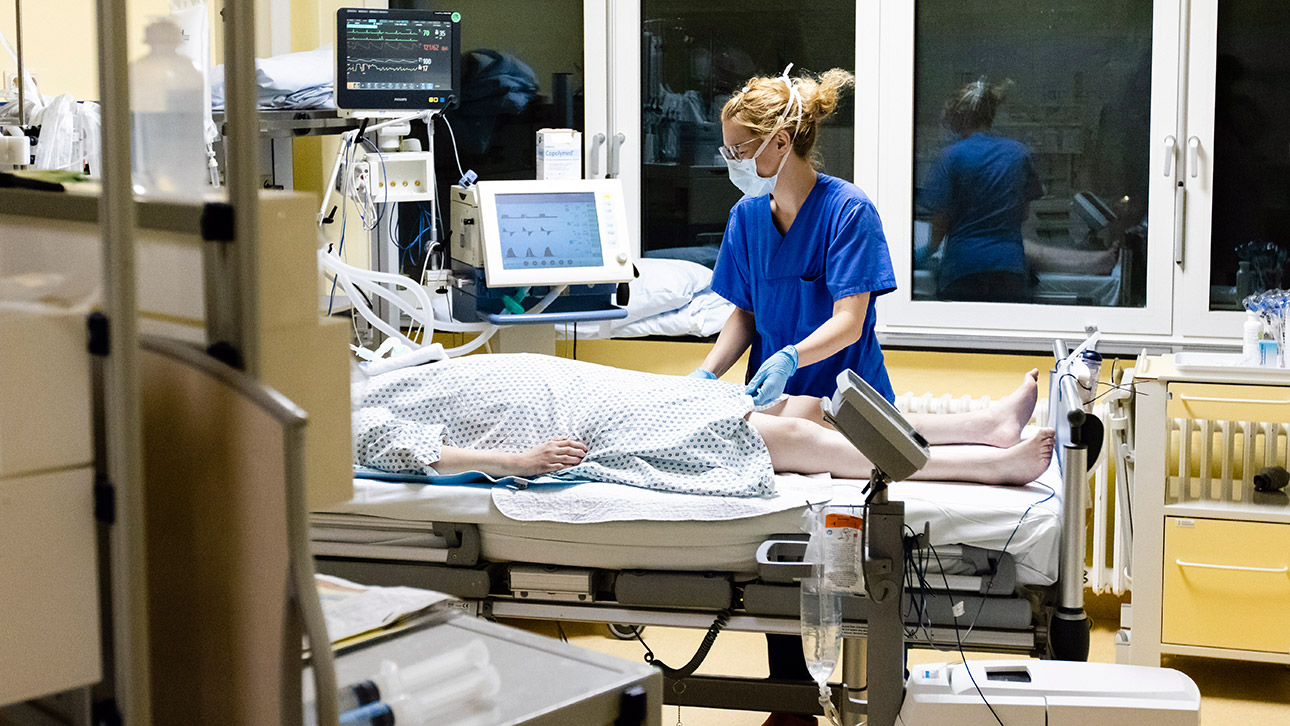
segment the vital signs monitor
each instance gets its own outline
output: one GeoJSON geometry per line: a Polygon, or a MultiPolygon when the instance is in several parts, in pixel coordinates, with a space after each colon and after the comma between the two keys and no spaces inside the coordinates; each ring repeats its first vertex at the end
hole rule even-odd
{"type": "Polygon", "coordinates": [[[621,182],[616,179],[585,180],[512,180],[480,182],[468,188],[454,187],[451,192],[453,227],[452,257],[484,272],[489,287],[513,287],[567,284],[595,284],[631,281],[634,257],[627,226],[627,206],[621,182]]]}
{"type": "Polygon", "coordinates": [[[460,53],[460,13],[440,11],[340,8],[337,13],[335,98],[337,107],[343,111],[409,111],[444,108],[455,103],[460,95],[461,58],[460,53]]]}

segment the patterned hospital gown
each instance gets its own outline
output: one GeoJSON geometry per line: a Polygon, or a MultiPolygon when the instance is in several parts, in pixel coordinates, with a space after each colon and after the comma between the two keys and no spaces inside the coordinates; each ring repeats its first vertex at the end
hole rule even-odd
{"type": "Polygon", "coordinates": [[[746,419],[753,403],[740,386],[717,381],[636,372],[549,356],[488,354],[463,357],[375,376],[359,395],[361,404],[354,416],[355,463],[389,472],[434,474],[433,464],[439,460],[441,446],[519,452],[562,436],[585,442],[589,451],[580,465],[558,472],[561,477],[610,482],[675,492],[736,496],[765,496],[774,492],[772,466],[763,440],[746,419]]]}

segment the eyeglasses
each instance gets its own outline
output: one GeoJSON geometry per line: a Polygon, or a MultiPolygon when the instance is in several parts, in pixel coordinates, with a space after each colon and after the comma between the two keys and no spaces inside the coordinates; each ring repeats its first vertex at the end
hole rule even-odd
{"type": "Polygon", "coordinates": [[[729,161],[736,161],[743,158],[739,148],[745,145],[760,140],[756,138],[754,138],[735,144],[719,146],[719,151],[722,157],[729,161]]]}

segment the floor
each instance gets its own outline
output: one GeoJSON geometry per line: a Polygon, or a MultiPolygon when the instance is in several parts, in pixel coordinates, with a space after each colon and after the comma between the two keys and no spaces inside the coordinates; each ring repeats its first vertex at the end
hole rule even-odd
{"type": "MultiPolygon", "coordinates": [[[[1164,664],[1184,672],[1196,682],[1202,694],[1202,726],[1290,724],[1290,666],[1176,657],[1164,664]]],[[[765,677],[765,639],[759,634],[728,632],[720,635],[700,672],[765,677]]],[[[554,623],[531,621],[506,621],[510,624],[557,638],[562,633],[575,645],[637,661],[641,660],[643,649],[639,642],[618,640],[610,636],[605,626],[567,622],[558,629],[554,623]]],[[[663,722],[664,726],[760,726],[765,717],[764,713],[718,710],[664,706],[663,722]]],[[[654,628],[645,629],[643,637],[658,657],[665,662],[679,664],[687,661],[700,643],[704,631],[654,628]]],[[[1113,638],[1118,621],[1113,617],[1094,618],[1090,661],[1115,662],[1113,638]]],[[[910,650],[910,663],[958,662],[958,654],[926,650],[910,650]]],[[[990,654],[967,652],[970,660],[998,657],[990,654]]]]}

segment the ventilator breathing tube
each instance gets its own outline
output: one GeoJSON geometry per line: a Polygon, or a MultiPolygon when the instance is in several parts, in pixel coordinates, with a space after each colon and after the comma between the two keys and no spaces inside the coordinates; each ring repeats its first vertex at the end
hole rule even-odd
{"type": "MultiPolygon", "coordinates": [[[[468,323],[439,320],[434,317],[432,300],[423,286],[405,276],[362,269],[346,263],[334,254],[320,248],[318,252],[319,265],[332,274],[358,313],[374,327],[389,337],[395,339],[420,353],[413,359],[403,356],[366,367],[369,375],[427,362],[441,356],[454,357],[472,352],[486,344],[497,331],[498,327],[487,323],[468,323]],[[383,299],[393,307],[407,314],[415,324],[422,327],[421,341],[428,341],[436,330],[455,332],[476,332],[480,334],[469,342],[453,348],[445,349],[414,341],[373,311],[359,289],[383,299]],[[387,288],[386,284],[404,288],[409,291],[414,299],[414,305],[399,294],[387,288]],[[422,354],[418,350],[431,348],[422,354]]],[[[557,297],[568,289],[567,285],[553,288],[537,303],[522,314],[537,314],[549,307],[557,297]]]]}

